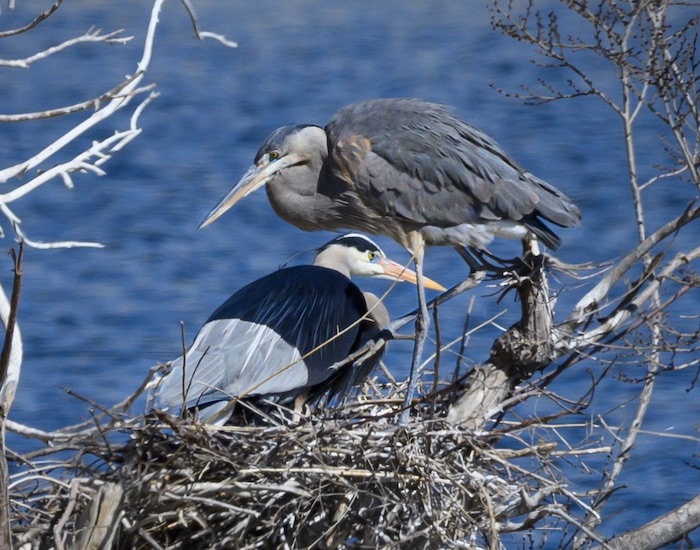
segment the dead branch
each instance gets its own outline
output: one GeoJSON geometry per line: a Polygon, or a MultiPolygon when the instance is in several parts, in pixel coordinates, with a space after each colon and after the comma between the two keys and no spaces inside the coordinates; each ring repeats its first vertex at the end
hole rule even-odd
{"type": "Polygon", "coordinates": [[[0,39],[24,33],[34,28],[49,17],[55,12],[56,12],[64,0],[56,0],[48,9],[40,14],[30,23],[22,27],[0,33],[0,39]]]}
{"type": "Polygon", "coordinates": [[[660,228],[640,243],[614,266],[601,281],[578,302],[566,323],[571,331],[576,327],[586,322],[590,314],[597,309],[611,290],[614,284],[618,282],[622,276],[655,246],[669,236],[700,217],[700,206],[695,199],[686,208],[683,213],[660,228]]]}
{"type": "MultiPolygon", "coordinates": [[[[129,84],[130,78],[110,90],[96,97],[83,102],[54,109],[48,109],[37,112],[31,113],[11,114],[13,115],[0,114],[0,123],[13,123],[33,121],[58,117],[76,113],[90,109],[94,110],[98,109],[102,103],[119,97],[122,90],[129,84]]],[[[133,95],[152,89],[153,85],[144,88],[135,90],[133,95]]]]}
{"type": "Polygon", "coordinates": [[[639,550],[652,550],[666,546],[682,539],[686,535],[700,526],[700,494],[672,511],[637,529],[615,537],[605,542],[605,547],[614,550],[621,550],[632,548],[639,550]]]}
{"type": "MultiPolygon", "coordinates": [[[[49,57],[77,44],[95,42],[114,43],[125,44],[133,38],[131,37],[120,37],[119,34],[123,31],[116,31],[103,35],[99,29],[90,29],[89,31],[78,37],[67,40],[57,45],[22,59],[6,60],[0,59],[0,67],[29,68],[31,64],[49,57]]],[[[31,120],[37,118],[46,118],[41,116],[26,118],[21,118],[11,119],[12,115],[0,115],[0,122],[11,122],[27,120],[31,120]]],[[[0,39],[4,36],[0,32],[0,39]]]]}
{"type": "Polygon", "coordinates": [[[498,338],[492,347],[488,361],[475,369],[470,375],[467,389],[449,411],[447,421],[470,430],[481,430],[490,417],[498,411],[501,404],[519,381],[529,378],[535,371],[549,364],[553,358],[554,351],[551,343],[553,299],[549,295],[544,258],[531,256],[523,261],[527,264],[533,264],[532,273],[527,277],[516,280],[513,285],[517,290],[521,305],[521,320],[498,338]]]}
{"type": "Polygon", "coordinates": [[[466,540],[498,539],[516,525],[545,525],[554,498],[568,500],[565,488],[544,469],[535,476],[510,461],[547,456],[546,447],[512,449],[511,454],[494,452],[485,440],[433,419],[430,406],[421,407],[406,427],[397,427],[392,420],[397,400],[376,399],[371,406],[365,399],[297,425],[228,426],[215,432],[183,420],[168,418],[166,423],[144,416],[119,426],[99,424],[102,429],[81,441],[67,459],[65,448],[57,447],[34,466],[25,460],[24,472],[12,484],[16,534],[25,531],[24,521],[31,523],[34,540],[67,547],[75,540],[118,541],[118,547],[207,547],[218,544],[228,547],[277,546],[313,547],[321,539],[337,548],[360,539],[371,545],[410,544],[431,547],[457,547],[466,540]],[[116,491],[114,498],[99,497],[106,490],[116,491]],[[362,417],[377,419],[371,422],[357,422],[362,417]]]}

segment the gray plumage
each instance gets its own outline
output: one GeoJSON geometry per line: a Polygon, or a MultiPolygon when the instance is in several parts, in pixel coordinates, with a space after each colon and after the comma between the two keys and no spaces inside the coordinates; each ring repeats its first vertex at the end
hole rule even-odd
{"type": "Polygon", "coordinates": [[[580,220],[579,210],[569,198],[557,189],[526,171],[506,155],[497,143],[484,133],[454,116],[447,107],[415,99],[376,99],[346,106],[339,110],[323,129],[312,125],[285,126],[272,133],[257,152],[254,164],[237,184],[209,214],[199,227],[207,226],[242,198],[264,185],[272,207],[281,218],[305,231],[352,229],[372,234],[389,236],[413,254],[418,280],[418,313],[414,353],[401,422],[405,422],[419,372],[420,359],[429,321],[422,279],[422,266],[426,245],[453,245],[474,270],[488,269],[488,265],[478,259],[494,237],[523,240],[534,254],[539,254],[538,241],[555,250],[560,244],[560,238],[545,222],[568,228],[580,220]]]}
{"type": "Polygon", "coordinates": [[[385,216],[396,217],[419,230],[426,225],[435,228],[427,234],[426,244],[460,244],[484,247],[489,237],[463,235],[458,237],[445,230],[464,224],[491,226],[493,233],[498,234],[500,222],[520,222],[551,248],[558,248],[561,239],[541,222],[545,220],[566,228],[579,222],[579,211],[567,197],[550,185],[527,172],[509,158],[496,142],[478,129],[453,116],[445,106],[410,99],[400,100],[375,100],[347,106],[334,115],[325,128],[330,146],[330,172],[347,181],[354,181],[358,193],[366,199],[365,205],[385,216]],[[362,162],[344,165],[335,159],[353,155],[362,162]]]}
{"type": "Polygon", "coordinates": [[[415,99],[377,99],[349,105],[339,110],[323,129],[312,125],[287,125],[272,133],[260,148],[255,158],[255,165],[225,199],[214,208],[203,224],[207,225],[243,196],[265,183],[270,202],[277,214],[290,223],[306,230],[349,228],[373,234],[388,235],[413,252],[415,245],[409,233],[417,232],[427,245],[459,245],[484,249],[494,236],[523,239],[534,235],[549,248],[556,249],[561,240],[544,222],[566,227],[574,226],[580,219],[579,210],[568,197],[552,186],[521,168],[489,136],[452,115],[448,107],[415,99]]]}

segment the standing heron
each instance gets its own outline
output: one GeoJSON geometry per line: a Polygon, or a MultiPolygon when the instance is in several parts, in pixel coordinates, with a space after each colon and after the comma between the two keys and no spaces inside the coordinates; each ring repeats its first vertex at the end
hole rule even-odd
{"type": "MultiPolygon", "coordinates": [[[[351,233],[332,240],[319,249],[312,265],[295,266],[278,270],[249,284],[234,294],[209,317],[184,357],[173,361],[171,370],[159,383],[156,395],[156,407],[168,411],[197,410],[203,422],[222,424],[231,416],[235,399],[269,400],[279,404],[319,399],[326,391],[331,396],[344,393],[364,380],[381,358],[383,348],[358,364],[350,363],[338,368],[331,368],[377,336],[389,322],[388,311],[374,294],[362,292],[350,279],[351,274],[416,283],[416,273],[387,258],[376,244],[364,235],[351,233]]],[[[433,281],[426,279],[426,285],[439,291],[445,289],[433,281]]]]}
{"type": "Polygon", "coordinates": [[[199,227],[207,226],[242,198],[264,185],[273,210],[284,220],[304,230],[336,230],[344,228],[391,237],[410,251],[414,259],[418,283],[419,314],[416,323],[416,340],[406,403],[411,399],[416,381],[418,364],[427,330],[428,316],[421,274],[425,245],[453,245],[468,262],[470,257],[465,248],[482,252],[494,237],[512,238],[530,242],[534,251],[538,240],[551,249],[559,247],[560,239],[544,222],[570,228],[580,220],[579,210],[567,196],[552,186],[521,168],[488,135],[452,115],[448,107],[415,99],[377,99],[349,105],[339,110],[324,128],[313,125],[288,125],[275,130],[258,150],[254,164],[238,183],[208,215],[199,227]]]}

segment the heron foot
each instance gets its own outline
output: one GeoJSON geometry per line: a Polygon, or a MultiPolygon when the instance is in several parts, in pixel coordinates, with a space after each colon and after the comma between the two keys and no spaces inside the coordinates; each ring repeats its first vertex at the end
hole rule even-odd
{"type": "Polygon", "coordinates": [[[515,258],[509,262],[508,268],[504,269],[502,274],[505,279],[510,279],[510,281],[505,281],[504,284],[517,284],[523,281],[531,278],[534,274],[549,268],[549,257],[544,254],[536,254],[528,253],[521,257],[515,258]]]}
{"type": "Polygon", "coordinates": [[[485,272],[490,280],[501,279],[509,279],[515,276],[526,276],[533,271],[537,267],[529,258],[543,258],[543,255],[526,254],[525,258],[518,257],[511,259],[505,259],[498,257],[486,250],[483,250],[472,247],[454,247],[470,268],[472,274],[476,272],[485,272]]]}

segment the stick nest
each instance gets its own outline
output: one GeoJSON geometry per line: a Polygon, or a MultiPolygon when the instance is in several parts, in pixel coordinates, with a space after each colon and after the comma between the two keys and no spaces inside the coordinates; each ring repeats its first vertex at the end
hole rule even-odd
{"type": "MultiPolygon", "coordinates": [[[[30,455],[15,458],[21,471],[10,480],[15,547],[30,548],[281,548],[474,547],[502,532],[529,527],[539,516],[536,509],[557,484],[553,482],[543,489],[542,483],[506,460],[514,451],[492,449],[487,435],[478,437],[446,424],[440,407],[421,406],[406,427],[395,423],[400,398],[383,396],[381,388],[371,400],[367,395],[332,411],[317,411],[297,423],[281,422],[258,426],[228,426],[217,430],[192,421],[152,414],[135,417],[107,413],[90,429],[66,435],[64,440],[30,455]]],[[[538,454],[535,446],[524,454],[538,454]]]]}

